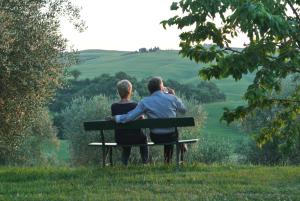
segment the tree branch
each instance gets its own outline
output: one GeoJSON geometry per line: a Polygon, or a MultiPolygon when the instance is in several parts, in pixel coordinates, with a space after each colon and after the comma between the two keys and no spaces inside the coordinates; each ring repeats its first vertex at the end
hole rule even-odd
{"type": "Polygon", "coordinates": [[[273,102],[284,103],[296,103],[300,104],[300,100],[286,99],[277,99],[273,98],[275,99],[267,99],[273,102]]]}
{"type": "MultiPolygon", "coordinates": [[[[238,54],[242,54],[242,52],[235,50],[229,47],[225,47],[223,51],[230,51],[238,54]]],[[[280,57],[271,56],[267,55],[266,57],[270,59],[276,60],[279,59],[283,58],[285,55],[281,55],[280,57]]],[[[293,70],[293,72],[300,73],[300,69],[298,70],[294,69],[296,70],[293,70]]]]}
{"type": "MultiPolygon", "coordinates": [[[[290,7],[295,15],[298,22],[299,24],[300,22],[300,17],[298,13],[297,12],[297,11],[293,5],[290,0],[287,0],[287,2],[290,7]]],[[[295,38],[298,48],[300,48],[300,42],[297,38],[297,37],[296,35],[296,40],[295,38]]]]}
{"type": "Polygon", "coordinates": [[[294,7],[290,0],[287,0],[287,2],[295,15],[299,23],[300,23],[300,18],[299,14],[298,14],[296,9],[294,7]]]}
{"type": "MultiPolygon", "coordinates": [[[[235,53],[242,54],[242,52],[235,50],[229,47],[225,48],[224,47],[224,51],[230,51],[235,53]]],[[[267,55],[268,58],[273,59],[277,59],[280,57],[268,56],[267,55]]]]}
{"type": "Polygon", "coordinates": [[[241,54],[241,52],[233,49],[229,47],[224,48],[225,51],[230,51],[236,53],[241,54]]]}

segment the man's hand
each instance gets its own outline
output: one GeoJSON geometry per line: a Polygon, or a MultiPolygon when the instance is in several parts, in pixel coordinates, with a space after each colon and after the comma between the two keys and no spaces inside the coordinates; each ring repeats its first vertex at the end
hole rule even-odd
{"type": "Polygon", "coordinates": [[[175,95],[175,90],[169,87],[166,87],[169,94],[175,95]]]}
{"type": "Polygon", "coordinates": [[[108,116],[110,117],[105,117],[105,120],[110,121],[116,121],[115,118],[115,116],[108,116]]]}

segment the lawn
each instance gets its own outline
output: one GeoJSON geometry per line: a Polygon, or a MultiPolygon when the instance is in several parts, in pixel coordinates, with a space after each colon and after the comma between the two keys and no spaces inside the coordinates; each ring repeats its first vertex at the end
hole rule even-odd
{"type": "Polygon", "coordinates": [[[203,200],[207,201],[214,200],[218,201],[251,200],[268,200],[272,201],[287,200],[300,200],[300,167],[268,167],[252,166],[206,165],[199,164],[195,165],[188,165],[179,171],[175,171],[174,166],[168,167],[160,165],[154,166],[139,166],[104,168],[73,168],[65,167],[57,168],[53,167],[49,168],[6,168],[4,167],[0,168],[0,200],[10,201],[33,200],[73,200],[161,200],[203,200]]]}

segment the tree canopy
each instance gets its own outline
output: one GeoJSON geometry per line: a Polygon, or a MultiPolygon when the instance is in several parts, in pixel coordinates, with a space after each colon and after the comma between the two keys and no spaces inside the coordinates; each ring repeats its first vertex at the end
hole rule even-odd
{"type": "Polygon", "coordinates": [[[237,81],[247,74],[254,74],[253,84],[249,85],[243,97],[247,101],[247,105],[243,105],[232,109],[225,109],[222,119],[230,123],[235,120],[243,118],[257,110],[263,108],[271,108],[274,106],[281,108],[276,114],[272,122],[262,130],[257,140],[261,145],[275,137],[280,140],[280,146],[283,148],[291,148],[295,144],[300,142],[299,138],[300,90],[299,85],[295,84],[293,87],[293,91],[290,95],[283,98],[277,95],[281,92],[282,83],[285,79],[290,78],[300,73],[300,57],[299,53],[300,43],[300,0],[216,0],[212,1],[192,0],[181,0],[173,2],[170,9],[175,11],[179,14],[167,20],[162,21],[162,26],[175,26],[183,32],[180,35],[180,45],[181,49],[180,54],[197,62],[210,63],[209,67],[204,68],[200,70],[199,75],[204,78],[209,80],[213,78],[220,79],[231,77],[237,81]],[[244,48],[239,49],[232,47],[232,40],[243,34],[248,38],[244,43],[244,48]],[[209,42],[212,45],[204,45],[209,42]]]}
{"type": "MultiPolygon", "coordinates": [[[[93,79],[86,79],[82,80],[74,79],[69,81],[69,86],[58,90],[56,94],[55,99],[49,106],[50,111],[55,112],[59,112],[70,104],[72,100],[76,97],[80,97],[91,98],[100,94],[113,98],[119,98],[116,88],[117,82],[123,79],[127,79],[133,84],[133,88],[134,92],[137,92],[136,95],[144,97],[149,95],[149,92],[147,88],[148,78],[140,80],[123,72],[119,72],[114,75],[103,74],[93,79]]],[[[164,85],[175,89],[176,93],[189,99],[194,99],[201,103],[206,103],[222,101],[226,100],[225,94],[220,91],[218,87],[214,83],[210,82],[202,81],[194,85],[190,84],[182,84],[174,80],[164,80],[164,85]]]]}
{"type": "Polygon", "coordinates": [[[5,148],[6,153],[14,153],[17,149],[24,136],[24,130],[29,127],[41,108],[47,103],[52,96],[56,88],[62,84],[65,68],[71,60],[70,54],[66,53],[67,49],[66,40],[60,33],[60,21],[62,16],[67,17],[79,31],[85,27],[80,20],[79,9],[73,6],[69,0],[6,0],[0,2],[0,102],[0,155],[5,148]]]}

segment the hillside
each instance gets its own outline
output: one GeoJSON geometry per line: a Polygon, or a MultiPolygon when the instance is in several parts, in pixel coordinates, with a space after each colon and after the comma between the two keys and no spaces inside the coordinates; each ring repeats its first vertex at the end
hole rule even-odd
{"type": "MultiPolygon", "coordinates": [[[[161,51],[149,53],[135,53],[120,51],[94,50],[86,50],[80,52],[80,62],[78,65],[72,66],[72,69],[77,69],[82,73],[80,79],[93,78],[104,73],[111,74],[122,71],[141,79],[147,77],[157,75],[162,77],[165,79],[171,79],[176,80],[182,83],[190,83],[195,84],[199,81],[198,72],[200,68],[204,66],[204,64],[197,64],[186,58],[182,58],[178,53],[178,51],[171,50],[167,51],[161,51]]],[[[212,139],[228,140],[235,143],[245,138],[246,135],[241,133],[236,129],[220,123],[219,119],[222,113],[224,107],[233,107],[242,104],[241,95],[251,81],[251,76],[248,76],[239,82],[235,82],[231,79],[219,80],[213,80],[226,95],[228,99],[224,102],[205,104],[204,107],[208,114],[207,126],[200,132],[212,139]]]]}
{"type": "Polygon", "coordinates": [[[52,201],[63,200],[162,200],[203,200],[207,201],[244,200],[262,200],[267,201],[300,200],[300,182],[299,167],[278,167],[232,166],[210,165],[210,166],[198,164],[184,166],[180,172],[175,171],[173,166],[169,167],[163,166],[138,166],[103,168],[57,168],[53,167],[43,168],[0,168],[0,200],[10,201],[45,200],[52,201]]]}
{"type": "Polygon", "coordinates": [[[139,78],[142,78],[150,76],[159,75],[165,79],[168,78],[177,80],[185,83],[194,81],[197,76],[197,74],[199,67],[195,64],[187,59],[183,59],[178,55],[178,51],[161,51],[150,53],[142,53],[144,54],[137,53],[133,54],[129,52],[114,51],[98,50],[87,50],[80,52],[80,59],[82,62],[78,65],[74,66],[74,68],[80,70],[82,74],[81,78],[92,78],[103,73],[114,74],[118,72],[122,71],[135,76],[139,78]]]}

